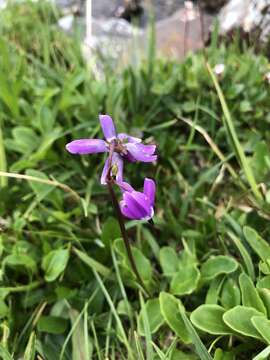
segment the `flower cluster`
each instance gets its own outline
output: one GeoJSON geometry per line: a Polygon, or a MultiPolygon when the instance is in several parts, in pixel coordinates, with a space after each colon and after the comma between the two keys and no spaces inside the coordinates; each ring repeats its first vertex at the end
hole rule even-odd
{"type": "Polygon", "coordinates": [[[125,160],[131,162],[139,161],[144,162],[153,162],[157,160],[156,149],[156,145],[148,145],[142,144],[142,140],[124,133],[117,134],[112,118],[107,115],[100,115],[99,117],[105,140],[99,139],[83,139],[75,140],[67,144],[66,148],[70,153],[75,154],[109,153],[109,155],[105,162],[101,177],[101,184],[106,185],[108,178],[113,179],[114,183],[119,186],[122,192],[122,199],[120,202],[120,208],[123,215],[130,219],[143,220],[150,220],[154,214],[154,203],[156,187],[155,182],[151,179],[146,178],[144,181],[144,187],[143,192],[139,192],[133,189],[132,186],[123,180],[123,169],[125,160]]]}

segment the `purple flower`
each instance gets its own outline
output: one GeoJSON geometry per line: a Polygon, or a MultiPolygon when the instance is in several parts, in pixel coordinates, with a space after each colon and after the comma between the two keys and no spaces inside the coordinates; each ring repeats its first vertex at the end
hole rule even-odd
{"type": "MultiPolygon", "coordinates": [[[[88,154],[109,152],[110,146],[114,143],[114,151],[112,159],[111,176],[115,176],[117,182],[122,182],[123,178],[123,159],[133,162],[133,161],[152,162],[157,161],[157,155],[154,154],[156,149],[156,145],[145,145],[141,143],[142,140],[138,138],[130,136],[124,133],[117,134],[115,128],[112,118],[107,115],[100,115],[99,118],[103,133],[106,140],[96,139],[81,139],[72,141],[66,145],[66,149],[73,154],[88,154]]],[[[105,163],[101,178],[101,183],[106,185],[106,179],[109,163],[108,165],[108,158],[105,163]]]]}
{"type": "Polygon", "coordinates": [[[118,184],[123,192],[123,200],[120,201],[120,206],[122,214],[126,217],[130,219],[137,220],[149,220],[153,217],[154,213],[154,204],[156,188],[155,182],[151,179],[145,177],[144,183],[144,187],[143,192],[139,192],[134,190],[128,183],[124,182],[118,184]]]}

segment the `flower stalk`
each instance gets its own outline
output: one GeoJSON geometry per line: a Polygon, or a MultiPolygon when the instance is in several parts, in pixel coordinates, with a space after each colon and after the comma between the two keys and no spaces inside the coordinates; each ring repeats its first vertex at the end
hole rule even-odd
{"type": "Polygon", "coordinates": [[[123,216],[116,196],[113,188],[114,180],[111,175],[112,161],[112,156],[114,151],[115,145],[114,141],[110,145],[108,161],[108,171],[106,176],[106,180],[113,207],[114,208],[119,225],[121,233],[124,243],[129,261],[134,274],[136,277],[138,282],[144,291],[148,296],[150,295],[139,273],[133,256],[132,251],[128,237],[124,222],[123,216]]]}

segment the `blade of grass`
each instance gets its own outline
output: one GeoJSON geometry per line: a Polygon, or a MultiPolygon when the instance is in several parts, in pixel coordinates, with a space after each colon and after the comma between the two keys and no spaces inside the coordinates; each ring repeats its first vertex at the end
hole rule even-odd
{"type": "Polygon", "coordinates": [[[131,348],[126,334],[123,325],[117,312],[113,302],[102,280],[95,269],[92,269],[94,275],[106,299],[108,303],[114,317],[117,324],[127,351],[130,359],[134,359],[132,348],[131,348]]]}
{"type": "MultiPolygon", "coordinates": [[[[5,151],[4,143],[3,134],[1,126],[1,121],[0,123],[0,171],[6,172],[7,171],[7,167],[5,151]]],[[[7,186],[8,182],[8,178],[6,177],[0,177],[0,186],[3,187],[7,186]]]]}
{"type": "Polygon", "coordinates": [[[197,354],[200,358],[202,360],[213,360],[200,338],[197,332],[191,323],[182,307],[180,305],[179,307],[180,313],[187,329],[190,335],[192,342],[195,347],[197,354]]]}
{"type": "Polygon", "coordinates": [[[141,304],[143,323],[145,336],[146,342],[146,358],[149,360],[153,359],[154,357],[154,353],[152,343],[152,338],[150,328],[149,321],[145,306],[145,303],[142,295],[140,291],[139,295],[140,299],[140,306],[141,304]]]}
{"type": "Polygon", "coordinates": [[[244,246],[239,238],[233,233],[229,231],[228,234],[231,239],[237,248],[244,262],[247,274],[251,277],[252,280],[256,279],[255,278],[255,272],[252,260],[247,250],[244,246]]]}
{"type": "Polygon", "coordinates": [[[34,360],[35,356],[35,345],[36,337],[35,332],[32,332],[29,339],[25,352],[23,358],[23,360],[34,360]]]}
{"type": "Polygon", "coordinates": [[[257,201],[260,203],[264,200],[261,194],[258,189],[258,185],[257,184],[252,170],[248,162],[243,149],[239,141],[233,122],[231,115],[229,110],[224,96],[216,77],[208,63],[206,63],[207,68],[216,90],[220,101],[224,116],[225,127],[232,142],[233,147],[237,158],[245,174],[246,178],[257,201]]]}
{"type": "Polygon", "coordinates": [[[110,269],[93,259],[83,252],[75,248],[73,248],[73,250],[78,257],[87,265],[93,270],[94,270],[100,273],[102,276],[107,277],[111,273],[110,269]]]}

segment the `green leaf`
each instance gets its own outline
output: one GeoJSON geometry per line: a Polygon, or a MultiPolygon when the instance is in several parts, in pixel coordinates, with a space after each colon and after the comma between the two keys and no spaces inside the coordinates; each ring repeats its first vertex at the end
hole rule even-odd
{"type": "Polygon", "coordinates": [[[252,307],[260,312],[266,314],[266,309],[251,279],[244,273],[243,273],[239,276],[240,290],[241,288],[242,298],[242,304],[247,307],[252,307]]]}
{"type": "Polygon", "coordinates": [[[0,355],[1,359],[6,360],[14,360],[14,357],[12,356],[11,355],[8,351],[4,346],[0,345],[0,355]]]}
{"type": "MultiPolygon", "coordinates": [[[[132,252],[136,266],[140,275],[143,280],[144,281],[149,282],[152,278],[152,266],[150,262],[143,254],[140,250],[134,247],[132,247],[132,252]]],[[[130,268],[129,262],[128,260],[127,264],[130,268]]]]}
{"type": "Polygon", "coordinates": [[[220,255],[209,259],[202,265],[201,270],[202,280],[208,281],[212,279],[221,274],[228,274],[234,272],[238,267],[238,263],[233,258],[226,256],[220,255]]]}
{"type": "Polygon", "coordinates": [[[165,292],[160,292],[159,301],[160,299],[160,306],[161,314],[163,315],[164,319],[168,325],[175,333],[184,343],[190,343],[190,339],[189,334],[184,323],[179,310],[179,306],[183,306],[180,300],[175,298],[174,296],[165,292]]]}
{"type": "Polygon", "coordinates": [[[44,258],[42,262],[42,268],[45,272],[45,279],[47,282],[51,282],[57,279],[65,269],[67,265],[69,258],[69,250],[61,249],[56,249],[58,250],[53,250],[47,254],[44,258]]]}
{"type": "Polygon", "coordinates": [[[226,310],[218,305],[210,304],[208,305],[202,305],[193,311],[190,317],[191,322],[199,329],[206,332],[210,334],[219,335],[224,335],[232,333],[231,329],[225,324],[223,320],[223,316],[226,310]]]}
{"type": "Polygon", "coordinates": [[[106,277],[111,273],[111,270],[105,266],[89,256],[83,252],[79,250],[74,248],[73,250],[78,257],[87,265],[92,269],[96,270],[97,272],[106,277]]]}
{"type": "Polygon", "coordinates": [[[241,304],[241,294],[238,286],[234,280],[230,278],[226,280],[222,289],[221,298],[221,303],[224,308],[229,309],[241,304]]]}
{"type": "Polygon", "coordinates": [[[24,355],[23,360],[34,360],[35,358],[35,348],[36,336],[34,332],[32,332],[28,341],[28,342],[24,355]]]}
{"type": "Polygon", "coordinates": [[[270,351],[270,346],[269,346],[262,351],[255,357],[251,360],[267,360],[269,359],[270,351]]]}
{"type": "Polygon", "coordinates": [[[208,289],[205,301],[206,304],[217,304],[219,300],[219,295],[224,281],[224,277],[223,276],[219,276],[212,280],[210,283],[209,289],[208,289]]]}
{"type": "Polygon", "coordinates": [[[262,288],[263,289],[258,289],[258,292],[267,310],[267,314],[269,319],[270,317],[270,289],[262,288]]]}
{"type": "Polygon", "coordinates": [[[38,331],[53,334],[60,334],[64,333],[67,328],[68,322],[64,319],[60,317],[52,316],[41,316],[37,324],[38,331]]]}
{"type": "MultiPolygon", "coordinates": [[[[159,299],[157,298],[155,299],[151,299],[146,302],[145,307],[146,314],[148,318],[149,325],[150,331],[152,334],[156,332],[164,322],[164,319],[161,313],[159,299]]],[[[143,319],[143,311],[141,310],[139,315],[138,324],[139,333],[140,335],[145,336],[143,319]]]]}
{"type": "Polygon", "coordinates": [[[103,226],[102,231],[101,239],[105,246],[108,247],[109,247],[112,242],[116,239],[120,238],[121,236],[121,234],[118,222],[113,218],[111,217],[107,219],[103,226]]]}
{"type": "Polygon", "coordinates": [[[9,312],[9,308],[4,301],[5,300],[0,299],[0,319],[4,318],[4,317],[8,316],[9,312]]]}
{"type": "Polygon", "coordinates": [[[33,258],[28,255],[24,254],[11,254],[4,258],[3,263],[4,268],[7,265],[11,267],[22,266],[31,271],[36,274],[37,268],[36,262],[33,259],[33,258]]]}
{"type": "Polygon", "coordinates": [[[267,259],[270,259],[270,245],[262,238],[261,238],[255,230],[251,228],[246,226],[245,228],[244,226],[243,232],[247,241],[253,250],[263,261],[267,261],[267,259]]]}
{"type": "Polygon", "coordinates": [[[181,269],[172,279],[170,286],[170,291],[175,295],[179,295],[190,294],[195,290],[196,290],[200,277],[200,273],[196,266],[192,265],[181,269]]]}
{"type": "Polygon", "coordinates": [[[235,358],[234,354],[231,352],[226,352],[219,348],[217,348],[215,352],[214,359],[215,360],[234,360],[235,358]]]}
{"type": "Polygon", "coordinates": [[[259,280],[256,285],[257,288],[263,288],[270,289],[270,275],[268,275],[264,277],[259,280]]]}
{"type": "Polygon", "coordinates": [[[255,316],[251,318],[251,321],[254,326],[261,335],[267,342],[270,346],[270,320],[260,316],[255,316]]]}
{"type": "Polygon", "coordinates": [[[176,275],[174,274],[178,272],[178,257],[175,251],[172,247],[167,247],[167,246],[161,248],[159,254],[160,264],[162,269],[165,276],[171,276],[176,275]]]}
{"type": "Polygon", "coordinates": [[[261,335],[259,333],[252,324],[251,319],[254,316],[264,316],[264,314],[251,307],[239,306],[237,306],[229,310],[223,315],[223,319],[226,324],[233,330],[238,333],[242,335],[253,337],[259,339],[261,339],[261,335]]]}

